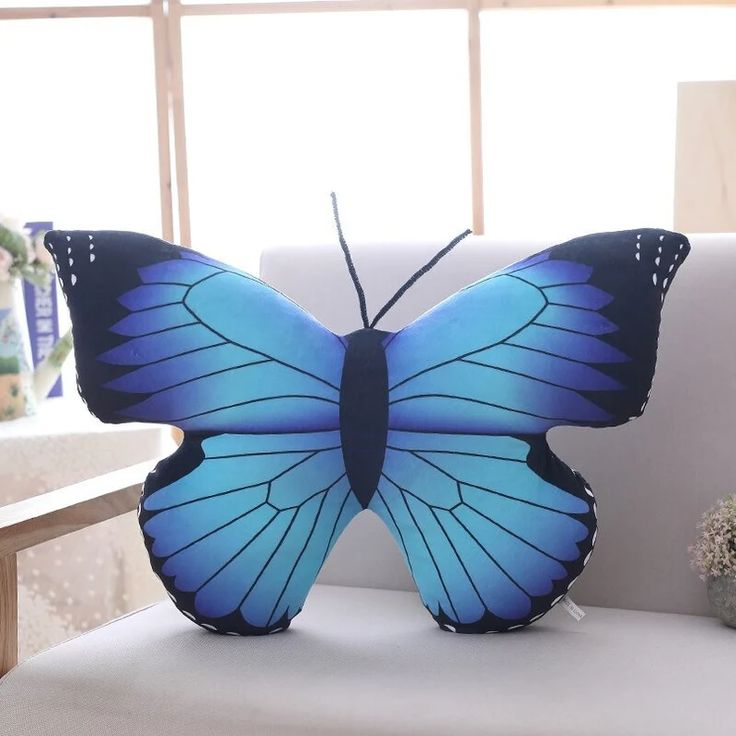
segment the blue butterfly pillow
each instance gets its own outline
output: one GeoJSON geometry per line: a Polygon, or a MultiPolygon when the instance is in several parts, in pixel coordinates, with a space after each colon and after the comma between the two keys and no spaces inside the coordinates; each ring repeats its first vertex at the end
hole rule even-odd
{"type": "Polygon", "coordinates": [[[184,431],[183,444],[147,477],[138,512],[153,567],[181,612],[206,629],[229,634],[263,634],[283,630],[298,613],[332,545],[354,516],[367,509],[382,518],[402,551],[428,611],[443,629],[461,632],[508,631],[539,619],[563,596],[588,563],[596,536],[596,505],[587,481],[550,452],[545,433],[556,425],[604,427],[625,423],[644,412],[653,378],[661,308],[674,276],[690,250],[685,236],[657,229],[591,235],[548,249],[465,288],[395,334],[369,326],[361,299],[364,327],[346,336],[335,335],[293,302],[255,277],[196,253],[143,235],[120,232],[51,232],[46,236],[71,313],[80,390],[91,411],[105,422],[145,421],[175,425],[184,431]]]}

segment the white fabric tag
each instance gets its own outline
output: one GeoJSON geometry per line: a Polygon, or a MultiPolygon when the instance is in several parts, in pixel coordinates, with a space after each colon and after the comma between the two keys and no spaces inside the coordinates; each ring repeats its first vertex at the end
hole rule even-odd
{"type": "Polygon", "coordinates": [[[578,622],[586,615],[584,610],[577,605],[568,595],[565,595],[560,602],[569,615],[573,617],[578,622]]]}

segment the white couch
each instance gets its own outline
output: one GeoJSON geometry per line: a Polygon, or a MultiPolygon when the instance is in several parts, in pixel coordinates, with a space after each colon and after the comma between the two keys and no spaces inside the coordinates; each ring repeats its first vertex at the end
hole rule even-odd
{"type": "MultiPolygon", "coordinates": [[[[440,631],[420,604],[397,549],[376,518],[362,513],[340,539],[304,609],[287,633],[262,638],[217,637],[196,628],[165,601],[25,661],[0,680],[0,732],[5,736],[154,734],[158,736],[202,736],[314,734],[561,735],[707,734],[716,736],[736,733],[733,679],[736,633],[708,616],[703,585],[688,567],[687,549],[702,511],[735,487],[732,469],[736,402],[736,236],[699,236],[691,238],[693,250],[665,304],[659,366],[645,417],[617,429],[556,429],[550,440],[561,457],[584,473],[598,496],[600,532],[596,553],[573,593],[588,613],[579,624],[558,607],[530,628],[506,635],[462,636],[440,631]]],[[[261,275],[305,306],[336,332],[348,332],[359,327],[356,299],[336,244],[307,250],[281,249],[265,253],[261,275]]],[[[492,242],[481,238],[468,240],[412,289],[383,322],[383,329],[395,329],[459,287],[542,246],[492,242]]],[[[373,312],[443,244],[355,246],[355,259],[373,312]]]]}

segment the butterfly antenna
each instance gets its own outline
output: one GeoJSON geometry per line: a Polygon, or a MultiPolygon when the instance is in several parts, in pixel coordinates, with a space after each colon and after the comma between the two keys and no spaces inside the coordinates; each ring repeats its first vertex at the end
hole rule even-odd
{"type": "Polygon", "coordinates": [[[370,327],[374,327],[381,318],[389,311],[411,286],[434,267],[442,258],[448,254],[466,237],[472,233],[472,230],[468,229],[457,236],[446,246],[441,250],[426,264],[411,276],[397,291],[394,295],[378,312],[370,324],[370,327]]]}
{"type": "Polygon", "coordinates": [[[348,246],[345,240],[343,233],[339,216],[336,194],[333,191],[331,194],[333,213],[339,240],[346,261],[347,267],[356,290],[358,298],[363,325],[364,329],[369,327],[369,322],[364,291],[357,274],[353,260],[348,246]]]}

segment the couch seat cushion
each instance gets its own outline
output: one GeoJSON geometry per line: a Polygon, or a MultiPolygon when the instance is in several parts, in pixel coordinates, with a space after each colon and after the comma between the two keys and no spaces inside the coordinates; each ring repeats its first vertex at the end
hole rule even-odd
{"type": "Polygon", "coordinates": [[[213,635],[190,623],[167,601],[139,611],[27,660],[0,681],[0,719],[4,736],[144,736],[238,736],[415,734],[445,736],[544,735],[729,734],[736,734],[736,712],[731,701],[736,633],[711,618],[595,608],[578,624],[558,606],[532,627],[511,634],[463,635],[440,631],[413,593],[317,585],[289,631],[265,637],[242,638],[213,635]]]}

